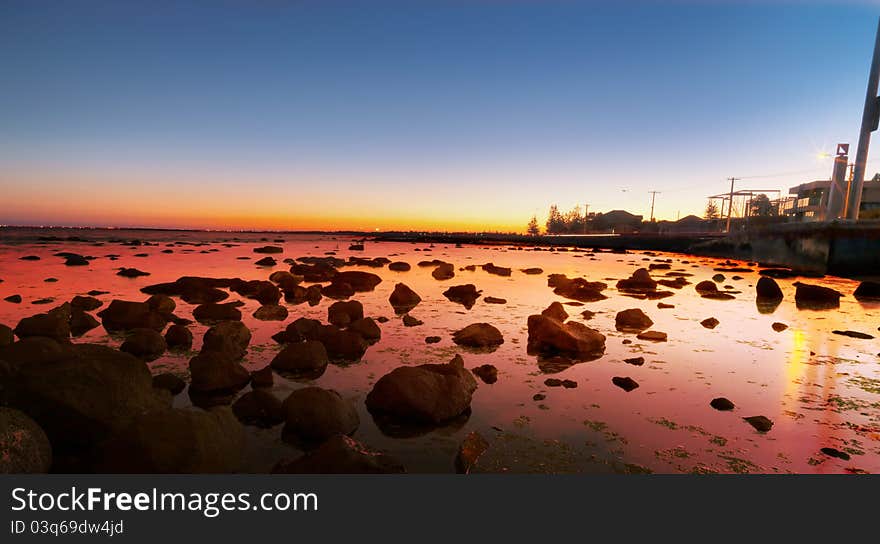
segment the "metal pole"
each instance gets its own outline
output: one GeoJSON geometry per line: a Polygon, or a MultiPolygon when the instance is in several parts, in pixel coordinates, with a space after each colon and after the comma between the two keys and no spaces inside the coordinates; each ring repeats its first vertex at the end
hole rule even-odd
{"type": "Polygon", "coordinates": [[[878,101],[878,82],[880,82],[880,20],[878,20],[878,27],[867,89],[860,134],[855,161],[853,178],[849,186],[846,204],[846,218],[850,220],[858,220],[869,145],[871,132],[877,129],[878,101]]]}
{"type": "Polygon", "coordinates": [[[650,216],[650,222],[653,222],[654,216],[654,205],[656,194],[660,191],[649,191],[652,195],[652,200],[650,216]]]}
{"type": "Polygon", "coordinates": [[[731,181],[730,188],[730,193],[728,205],[728,214],[727,219],[726,232],[730,233],[731,223],[731,219],[733,204],[734,181],[737,179],[732,177],[728,179],[731,181]]]}

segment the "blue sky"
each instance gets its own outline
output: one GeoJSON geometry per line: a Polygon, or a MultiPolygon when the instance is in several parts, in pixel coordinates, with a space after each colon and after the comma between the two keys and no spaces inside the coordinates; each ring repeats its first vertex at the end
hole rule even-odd
{"type": "MultiPolygon", "coordinates": [[[[588,201],[595,211],[622,208],[647,215],[651,190],[658,190],[656,215],[664,219],[703,211],[707,195],[727,190],[726,176],[765,176],[742,181],[742,188],[781,188],[830,174],[830,161],[816,158],[840,141],[856,145],[879,3],[594,2],[509,0],[453,1],[64,2],[4,0],[0,5],[0,181],[20,205],[0,213],[1,223],[141,224],[151,226],[245,225],[250,213],[287,221],[286,226],[386,228],[412,222],[444,229],[480,225],[515,228],[554,203],[565,209],[588,201]],[[155,213],[156,200],[176,199],[200,210],[170,204],[166,214],[155,213]],[[116,202],[129,211],[126,222],[106,209],[116,202]]],[[[868,174],[880,169],[880,162],[870,161],[868,174]]]]}

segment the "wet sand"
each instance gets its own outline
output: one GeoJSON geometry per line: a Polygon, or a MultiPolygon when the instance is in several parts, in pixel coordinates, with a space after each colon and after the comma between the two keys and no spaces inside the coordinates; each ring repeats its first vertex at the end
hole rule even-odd
{"type": "MultiPolygon", "coordinates": [[[[334,389],[356,408],[361,421],[352,438],[397,458],[409,472],[452,472],[460,442],[474,430],[490,444],[472,471],[509,472],[678,472],[831,473],[880,471],[880,341],[832,334],[832,330],[852,330],[877,336],[879,303],[859,302],[851,295],[859,283],[835,277],[778,279],[785,298],[772,313],[761,313],[754,300],[759,267],[677,254],[636,252],[538,251],[516,248],[367,242],[363,251],[349,250],[351,238],[331,236],[130,231],[83,232],[83,241],[43,241],[0,235],[0,323],[14,327],[18,321],[96,289],[109,292],[98,297],[107,306],[112,299],[143,301],[142,287],[187,276],[265,280],[274,271],[290,268],[281,259],[334,254],[340,259],[383,257],[413,265],[409,272],[353,265],[341,269],[377,273],[383,280],[373,291],[354,294],[368,317],[386,317],[380,341],[369,347],[360,362],[329,365],[323,375],[311,381],[295,381],[276,375],[271,393],[280,399],[309,384],[334,389]],[[377,380],[398,366],[447,362],[460,353],[468,369],[490,363],[499,369],[496,383],[478,382],[468,417],[416,436],[389,436],[377,425],[363,402],[377,380]],[[527,353],[527,319],[558,300],[571,318],[606,335],[606,350],[600,358],[567,366],[549,365],[527,353]],[[661,300],[639,300],[615,289],[616,282],[653,263],[670,267],[650,271],[654,279],[673,279],[668,273],[685,273],[689,283],[661,300]],[[547,286],[549,273],[608,283],[604,300],[574,305],[547,286]],[[838,310],[799,310],[794,303],[794,281],[831,287],[844,294],[838,310]],[[505,341],[494,350],[472,350],[452,343],[453,332],[481,321],[498,327],[505,341]],[[615,329],[616,314],[637,307],[654,321],[649,330],[666,332],[669,340],[657,343],[615,329]],[[424,324],[407,328],[387,301],[396,283],[405,283],[423,299],[409,314],[424,324]],[[750,272],[724,272],[718,290],[734,292],[732,301],[701,298],[694,285],[719,273],[715,268],[749,268],[750,272]],[[470,283],[483,292],[470,310],[442,295],[448,287],[470,283]],[[436,258],[453,264],[455,277],[440,281],[417,262],[436,258]],[[254,248],[269,245],[283,247],[274,267],[256,266],[254,248]],[[58,251],[97,257],[83,266],[66,266],[58,251]],[[763,415],[774,423],[770,432],[760,433],[742,418],[763,415]],[[490,274],[479,266],[490,262],[513,270],[509,277],[490,274]],[[614,377],[631,377],[640,387],[628,392],[611,382],[614,377]],[[716,411],[709,402],[723,396],[735,403],[733,411],[716,411]],[[122,266],[150,273],[133,279],[116,275],[122,266]],[[547,386],[547,378],[577,382],[575,387],[547,386]],[[158,245],[123,245],[110,239],[137,239],[158,245]],[[851,457],[846,460],[824,454],[822,448],[833,448],[851,457]],[[712,330],[699,323],[712,316],[720,323],[712,330]],[[1,300],[16,293],[24,299],[18,304],[1,300]],[[505,299],[506,304],[486,303],[487,296],[505,299]],[[524,274],[520,269],[541,268],[542,274],[524,274]],[[596,313],[590,320],[580,316],[585,309],[596,313]],[[780,333],[773,329],[774,322],[788,325],[780,333]],[[425,343],[428,336],[440,336],[439,343],[425,343]],[[642,365],[624,362],[642,356],[642,365]]],[[[300,316],[326,321],[331,299],[324,297],[318,305],[281,303],[290,311],[284,322],[253,319],[260,302],[233,294],[226,301],[242,300],[242,320],[254,335],[242,364],[250,371],[263,369],[281,348],[271,337],[300,316]]],[[[248,426],[244,470],[267,472],[281,459],[298,457],[302,451],[282,439],[281,424],[267,429],[248,426]]],[[[195,338],[191,352],[168,352],[148,364],[152,373],[171,372],[189,382],[188,361],[200,347],[206,326],[196,322],[188,326],[195,338]]],[[[125,338],[99,327],[74,340],[118,347],[125,338]]],[[[176,315],[191,318],[194,306],[176,298],[176,315]]],[[[176,407],[193,406],[186,390],[173,398],[176,407]]]]}

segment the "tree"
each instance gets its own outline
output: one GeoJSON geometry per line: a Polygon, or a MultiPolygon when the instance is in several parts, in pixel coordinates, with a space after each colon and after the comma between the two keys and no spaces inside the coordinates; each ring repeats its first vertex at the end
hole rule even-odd
{"type": "Polygon", "coordinates": [[[776,207],[773,206],[768,196],[764,194],[759,194],[752,199],[750,210],[751,216],[760,217],[769,217],[776,216],[778,211],[776,207]]]}
{"type": "Polygon", "coordinates": [[[546,232],[549,234],[559,234],[565,231],[565,219],[559,211],[556,204],[550,206],[548,217],[546,224],[546,232]]]}
{"type": "Polygon", "coordinates": [[[532,236],[536,236],[540,235],[540,227],[537,218],[534,214],[528,224],[527,233],[532,236]]]}
{"type": "Polygon", "coordinates": [[[706,206],[705,211],[705,219],[710,220],[718,219],[720,216],[719,212],[718,207],[714,200],[709,200],[706,206]]]}

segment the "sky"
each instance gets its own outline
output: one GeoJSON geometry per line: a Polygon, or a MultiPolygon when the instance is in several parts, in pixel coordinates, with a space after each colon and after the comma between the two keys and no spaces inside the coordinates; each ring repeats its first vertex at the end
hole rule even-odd
{"type": "MultiPolygon", "coordinates": [[[[523,231],[533,213],[543,221],[551,203],[563,210],[588,204],[590,212],[622,209],[649,216],[652,191],[657,191],[654,217],[671,220],[704,211],[708,196],[729,190],[728,176],[741,177],[736,189],[780,189],[829,176],[837,142],[849,142],[855,151],[880,6],[879,2],[604,2],[565,0],[411,0],[407,1],[279,0],[167,2],[0,0],[0,224],[304,230],[430,230],[523,231]]],[[[868,177],[880,169],[880,162],[869,156],[868,177]]]]}

